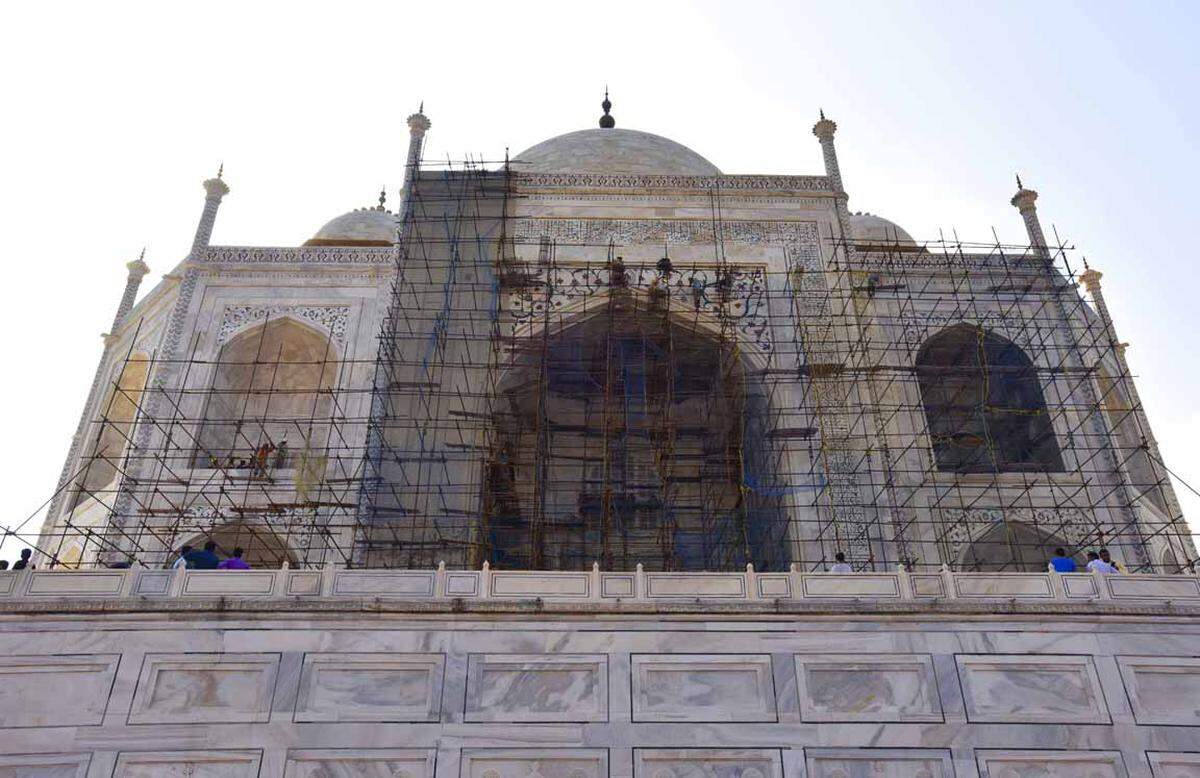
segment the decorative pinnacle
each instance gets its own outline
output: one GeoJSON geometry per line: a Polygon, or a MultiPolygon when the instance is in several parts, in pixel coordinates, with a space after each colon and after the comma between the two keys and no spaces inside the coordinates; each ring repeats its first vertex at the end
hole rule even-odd
{"type": "Polygon", "coordinates": [[[431,126],[431,122],[424,114],[424,104],[422,100],[416,113],[407,117],[407,122],[411,133],[416,134],[423,133],[429,130],[431,126]]]}
{"type": "Polygon", "coordinates": [[[386,187],[384,184],[381,188],[379,196],[379,203],[378,210],[385,210],[386,194],[386,187]]]}
{"type": "Polygon", "coordinates": [[[126,264],[130,277],[139,279],[148,273],[150,269],[144,261],[145,253],[146,249],[143,247],[137,259],[126,264]]]}
{"type": "Polygon", "coordinates": [[[819,112],[820,120],[813,126],[813,134],[822,141],[828,140],[832,140],[837,128],[836,123],[826,118],[822,108],[819,112]]]}
{"type": "Polygon", "coordinates": [[[1022,190],[1024,189],[1019,173],[1016,173],[1016,181],[1018,188],[1018,190],[1022,190]]]}
{"type": "Polygon", "coordinates": [[[604,99],[601,105],[604,112],[598,123],[601,129],[610,129],[615,127],[615,120],[610,114],[612,104],[609,98],[608,88],[606,84],[604,99]]]}
{"type": "Polygon", "coordinates": [[[819,116],[820,120],[824,121],[826,118],[824,114],[823,109],[819,109],[819,116]]]}
{"type": "Polygon", "coordinates": [[[219,163],[219,167],[217,177],[219,180],[223,178],[223,161],[219,163]]]}

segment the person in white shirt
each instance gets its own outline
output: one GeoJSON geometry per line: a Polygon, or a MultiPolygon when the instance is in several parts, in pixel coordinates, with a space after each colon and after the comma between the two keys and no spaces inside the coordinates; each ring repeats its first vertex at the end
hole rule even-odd
{"type": "Polygon", "coordinates": [[[1112,565],[1102,560],[1098,554],[1093,551],[1088,551],[1088,560],[1086,568],[1089,572],[1098,572],[1104,574],[1116,573],[1117,571],[1112,565]]]}
{"type": "Polygon", "coordinates": [[[837,552],[835,555],[835,562],[830,568],[830,572],[835,573],[849,573],[853,572],[851,565],[847,563],[843,552],[837,552]]]}
{"type": "Polygon", "coordinates": [[[171,569],[185,569],[188,567],[188,563],[185,557],[193,548],[189,545],[185,545],[180,548],[179,555],[176,561],[171,565],[171,569]]]}

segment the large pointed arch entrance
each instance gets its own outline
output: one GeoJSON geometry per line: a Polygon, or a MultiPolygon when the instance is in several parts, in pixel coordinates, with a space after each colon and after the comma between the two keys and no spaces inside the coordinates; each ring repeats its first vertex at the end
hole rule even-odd
{"type": "Polygon", "coordinates": [[[604,569],[691,570],[739,569],[752,562],[760,569],[783,568],[789,559],[783,511],[772,491],[774,465],[765,430],[769,415],[768,397],[736,340],[694,317],[671,315],[632,291],[622,291],[567,324],[521,340],[493,404],[490,441],[482,476],[481,520],[476,545],[483,560],[500,569],[584,569],[597,561],[604,569]]]}

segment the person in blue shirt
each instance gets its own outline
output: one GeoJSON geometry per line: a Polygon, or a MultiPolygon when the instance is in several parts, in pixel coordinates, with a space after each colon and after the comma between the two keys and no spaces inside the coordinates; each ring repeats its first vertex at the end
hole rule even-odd
{"type": "Polygon", "coordinates": [[[220,559],[215,552],[216,547],[216,543],[212,541],[208,541],[204,546],[203,550],[192,550],[182,556],[186,561],[187,567],[191,569],[212,570],[218,569],[220,559]]]}
{"type": "Polygon", "coordinates": [[[1075,560],[1066,554],[1065,550],[1060,547],[1055,549],[1051,564],[1054,570],[1059,573],[1071,573],[1076,572],[1077,568],[1075,560]]]}

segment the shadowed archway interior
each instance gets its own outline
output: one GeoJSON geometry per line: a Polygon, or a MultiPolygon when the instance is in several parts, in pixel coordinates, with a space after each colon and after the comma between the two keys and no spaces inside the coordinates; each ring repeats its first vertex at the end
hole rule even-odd
{"type": "Polygon", "coordinates": [[[482,517],[477,547],[494,568],[583,569],[598,561],[604,569],[691,570],[736,569],[753,562],[759,570],[783,567],[788,559],[783,512],[771,490],[772,457],[766,442],[767,398],[732,341],[673,322],[665,313],[641,310],[616,298],[602,314],[531,343],[500,388],[493,416],[491,447],[483,472],[482,517]]]}

